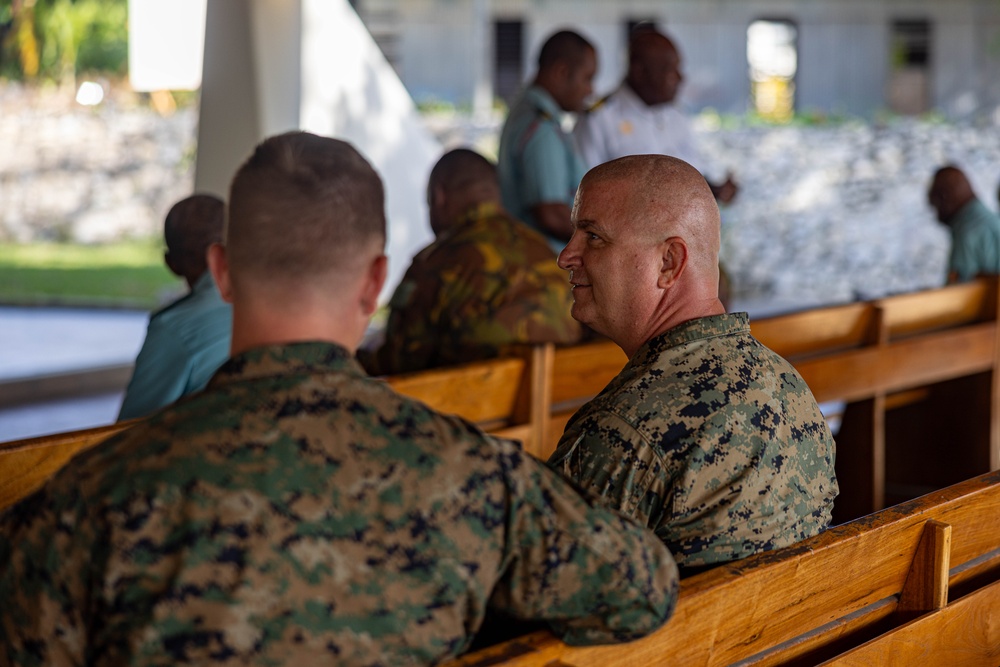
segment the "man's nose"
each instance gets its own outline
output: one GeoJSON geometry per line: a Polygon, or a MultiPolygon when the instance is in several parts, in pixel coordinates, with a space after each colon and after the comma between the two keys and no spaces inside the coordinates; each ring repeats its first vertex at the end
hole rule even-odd
{"type": "Polygon", "coordinates": [[[559,254],[557,261],[558,266],[564,270],[569,270],[573,267],[579,265],[579,255],[576,246],[576,241],[579,236],[575,231],[567,244],[559,254]]]}

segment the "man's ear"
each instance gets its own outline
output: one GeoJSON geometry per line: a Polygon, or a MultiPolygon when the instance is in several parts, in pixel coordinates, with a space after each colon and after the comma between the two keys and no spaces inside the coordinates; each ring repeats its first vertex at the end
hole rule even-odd
{"type": "Polygon", "coordinates": [[[208,249],[206,253],[207,262],[214,281],[223,300],[229,303],[233,302],[232,286],[227,259],[225,246],[219,243],[213,243],[208,249]]]}
{"type": "Polygon", "coordinates": [[[364,284],[362,288],[361,297],[360,301],[364,314],[368,316],[372,315],[378,307],[378,298],[386,279],[388,258],[383,254],[373,259],[368,269],[364,284]]]}
{"type": "Polygon", "coordinates": [[[673,286],[686,268],[688,257],[688,251],[685,240],[680,237],[671,237],[662,243],[662,260],[657,282],[657,286],[662,289],[667,289],[673,286]]]}

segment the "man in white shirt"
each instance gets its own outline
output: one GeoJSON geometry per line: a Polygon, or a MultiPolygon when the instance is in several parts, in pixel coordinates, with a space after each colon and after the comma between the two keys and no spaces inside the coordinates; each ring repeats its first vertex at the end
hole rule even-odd
{"type": "MultiPolygon", "coordinates": [[[[626,155],[655,153],[678,157],[706,174],[705,160],[697,147],[688,119],[672,104],[683,80],[680,55],[672,41],[664,35],[650,28],[643,28],[633,33],[629,46],[629,69],[625,80],[619,88],[599,102],[578,122],[574,134],[581,155],[589,168],[626,155]]],[[[729,203],[739,190],[729,175],[722,183],[709,182],[713,194],[719,203],[729,203]]]]}

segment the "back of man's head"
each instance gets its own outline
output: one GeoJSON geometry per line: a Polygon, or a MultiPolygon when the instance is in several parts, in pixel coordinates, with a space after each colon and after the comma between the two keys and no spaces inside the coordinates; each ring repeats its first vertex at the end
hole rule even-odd
{"type": "Polygon", "coordinates": [[[368,162],[349,143],[302,132],[291,132],[266,139],[238,170],[231,184],[229,213],[226,226],[226,244],[229,268],[234,284],[242,282],[298,284],[352,272],[373,255],[381,254],[385,241],[384,191],[380,178],[368,162]]]}
{"type": "Polygon", "coordinates": [[[172,272],[183,278],[192,286],[207,270],[206,252],[209,246],[222,240],[224,224],[224,202],[217,197],[205,194],[196,194],[182,200],[173,205],[165,218],[164,227],[164,237],[166,245],[165,261],[172,272]]]}
{"type": "Polygon", "coordinates": [[[953,165],[948,165],[937,170],[934,176],[931,187],[928,193],[928,201],[935,210],[939,221],[946,224],[953,218],[957,212],[976,197],[971,184],[962,170],[953,165]]]}
{"type": "Polygon", "coordinates": [[[500,203],[500,193],[496,166],[477,152],[462,147],[450,151],[443,155],[433,168],[428,180],[428,200],[432,228],[437,235],[452,226],[458,217],[474,206],[485,203],[500,203]]]}
{"type": "Polygon", "coordinates": [[[544,43],[539,53],[537,66],[541,70],[546,69],[558,63],[567,63],[575,67],[593,48],[592,44],[580,34],[571,30],[560,30],[549,37],[544,43]]]}

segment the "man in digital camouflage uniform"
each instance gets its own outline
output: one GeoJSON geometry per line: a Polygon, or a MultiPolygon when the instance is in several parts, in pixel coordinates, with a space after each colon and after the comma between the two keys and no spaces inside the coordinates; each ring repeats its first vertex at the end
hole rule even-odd
{"type": "Polygon", "coordinates": [[[209,263],[222,295],[233,304],[232,356],[205,389],[72,460],[41,490],[0,517],[0,665],[344,664],[425,664],[455,655],[468,645],[488,606],[519,618],[543,619],[570,643],[612,642],[640,636],[658,627],[671,612],[677,591],[677,569],[667,549],[651,533],[615,513],[590,506],[565,481],[510,442],[492,439],[458,418],[442,416],[367,377],[353,358],[385,278],[385,223],[381,180],[348,143],[295,132],[264,141],[236,174],[231,187],[226,246],[212,246],[209,263]]]}
{"type": "Polygon", "coordinates": [[[413,371],[499,356],[504,348],[513,344],[574,343],[580,336],[580,327],[570,314],[571,302],[570,288],[553,252],[542,235],[511,217],[501,206],[495,167],[478,153],[461,148],[445,154],[432,170],[427,188],[430,222],[437,239],[415,257],[391,300],[384,342],[370,371],[387,374],[413,371]]]}
{"type": "Polygon", "coordinates": [[[601,165],[585,175],[573,209],[575,233],[559,259],[574,288],[573,316],[618,343],[630,359],[620,374],[595,398],[572,417],[549,464],[584,487],[604,497],[608,504],[650,527],[672,550],[683,574],[786,545],[818,533],[828,525],[838,488],[834,472],[834,441],[810,390],[791,365],[751,337],[746,313],[727,314],[718,298],[719,211],[706,180],[688,163],[666,156],[629,156],[601,165]]]}

